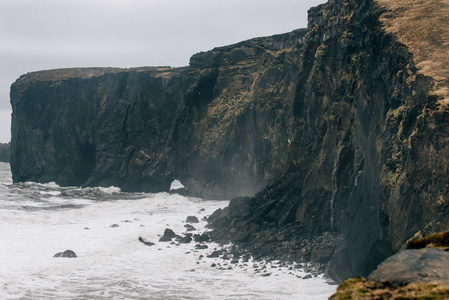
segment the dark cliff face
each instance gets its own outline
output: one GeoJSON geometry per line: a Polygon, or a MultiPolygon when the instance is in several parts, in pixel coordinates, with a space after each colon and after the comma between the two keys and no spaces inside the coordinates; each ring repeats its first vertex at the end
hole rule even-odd
{"type": "Polygon", "coordinates": [[[10,163],[10,143],[4,144],[0,143],[0,162],[10,163]]]}
{"type": "Polygon", "coordinates": [[[177,178],[186,186],[188,194],[213,199],[253,195],[264,188],[286,166],[293,114],[292,110],[296,79],[298,75],[297,56],[305,30],[298,30],[289,34],[262,39],[256,39],[192,56],[191,67],[182,68],[92,69],[72,69],[37,72],[22,76],[11,87],[11,102],[13,107],[12,132],[12,171],[14,181],[53,181],[62,185],[115,185],[126,191],[168,191],[172,181],[177,178]]]}
{"type": "Polygon", "coordinates": [[[449,226],[447,177],[449,111],[434,90],[435,80],[419,72],[409,49],[383,27],[381,18],[387,10],[376,1],[332,0],[309,11],[309,28],[282,35],[256,39],[194,55],[187,68],[89,69],[56,70],[28,74],[18,79],[11,88],[11,102],[13,107],[11,163],[14,181],[53,181],[65,185],[114,185],[129,191],[167,191],[172,180],[179,179],[187,188],[188,194],[208,198],[228,198],[258,194],[254,197],[234,199],[229,208],[216,212],[211,218],[215,238],[241,243],[262,255],[282,256],[287,251],[292,259],[304,257],[322,263],[329,262],[328,273],[337,280],[356,275],[366,275],[383,259],[399,249],[412,235],[441,230],[449,226]]]}
{"type": "Polygon", "coordinates": [[[434,79],[420,74],[407,47],[397,41],[394,35],[386,33],[379,19],[385,11],[374,1],[330,1],[309,11],[309,28],[301,56],[293,110],[295,134],[291,140],[293,145],[289,154],[289,167],[276,181],[253,199],[231,202],[229,209],[217,212],[210,220],[217,239],[229,239],[243,244],[261,255],[269,255],[277,249],[289,250],[289,257],[305,256],[316,261],[330,260],[328,274],[337,280],[357,275],[366,275],[384,259],[398,250],[410,238],[421,231],[434,232],[448,228],[447,161],[447,147],[448,109],[432,91],[434,79]],[[312,243],[318,238],[327,240],[325,245],[312,243]],[[336,243],[340,245],[334,249],[328,247],[336,243]],[[272,235],[281,236],[276,241],[272,235]]]}

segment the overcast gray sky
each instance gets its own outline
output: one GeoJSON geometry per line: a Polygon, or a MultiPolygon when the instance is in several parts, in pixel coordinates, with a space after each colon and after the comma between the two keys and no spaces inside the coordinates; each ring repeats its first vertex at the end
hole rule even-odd
{"type": "Polygon", "coordinates": [[[327,1],[321,0],[77,0],[0,0],[0,142],[8,142],[10,138],[10,121],[9,86],[22,74],[33,71],[58,68],[99,66],[104,67],[165,66],[187,66],[190,56],[198,52],[256,37],[282,33],[307,26],[307,9],[327,1]]]}

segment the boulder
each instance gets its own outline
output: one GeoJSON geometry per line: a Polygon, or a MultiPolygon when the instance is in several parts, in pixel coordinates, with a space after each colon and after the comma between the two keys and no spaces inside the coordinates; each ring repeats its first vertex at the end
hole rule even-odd
{"type": "Polygon", "coordinates": [[[217,258],[223,253],[220,251],[216,250],[214,251],[209,255],[206,257],[211,258],[217,258]]]}
{"type": "Polygon", "coordinates": [[[194,231],[197,229],[195,227],[189,224],[187,224],[183,226],[185,227],[187,231],[194,231]]]}
{"type": "Polygon", "coordinates": [[[72,258],[76,258],[77,256],[75,252],[71,250],[67,250],[63,252],[60,252],[56,253],[53,257],[59,257],[72,258]]]}
{"type": "Polygon", "coordinates": [[[195,244],[195,249],[199,250],[208,249],[208,245],[202,244],[197,244],[196,246],[195,244]]]}
{"type": "Polygon", "coordinates": [[[437,283],[449,285],[449,253],[439,249],[425,248],[426,249],[412,250],[405,250],[388,258],[382,263],[368,276],[368,280],[379,283],[386,282],[393,286],[402,286],[411,283],[437,283]]]}
{"type": "Polygon", "coordinates": [[[177,236],[176,239],[178,242],[183,243],[190,243],[192,240],[192,234],[187,234],[183,237],[181,236],[177,236]]]}
{"type": "Polygon", "coordinates": [[[206,233],[202,233],[204,234],[195,234],[194,237],[195,242],[208,242],[210,240],[210,236],[206,233]]]}
{"type": "Polygon", "coordinates": [[[140,238],[138,240],[142,243],[148,246],[151,246],[156,245],[154,243],[150,242],[144,241],[142,237],[138,237],[140,238]]]}
{"type": "Polygon", "coordinates": [[[178,237],[177,236],[172,230],[167,228],[168,229],[165,229],[163,236],[158,240],[161,242],[173,241],[172,240],[172,238],[178,237]]]}
{"type": "Polygon", "coordinates": [[[186,220],[186,223],[199,223],[199,221],[197,217],[195,216],[188,216],[186,220]]]}

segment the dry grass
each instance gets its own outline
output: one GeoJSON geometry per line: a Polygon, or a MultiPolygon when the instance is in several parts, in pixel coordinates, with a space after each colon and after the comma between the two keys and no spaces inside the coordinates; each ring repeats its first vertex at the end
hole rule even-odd
{"type": "Polygon", "coordinates": [[[449,104],[449,0],[375,0],[380,6],[386,9],[386,12],[382,15],[381,19],[387,31],[396,35],[400,42],[406,45],[414,56],[415,63],[421,74],[435,78],[436,84],[433,92],[439,97],[442,104],[449,104]]]}
{"type": "Polygon", "coordinates": [[[424,283],[413,283],[403,286],[393,288],[387,283],[377,283],[360,277],[346,280],[339,285],[336,293],[329,298],[330,300],[357,299],[372,300],[395,299],[448,299],[449,295],[449,286],[440,284],[424,283]]]}
{"type": "Polygon", "coordinates": [[[87,79],[101,76],[107,73],[116,73],[133,71],[140,72],[158,72],[159,77],[167,77],[174,72],[175,72],[181,68],[159,67],[143,67],[126,69],[124,68],[68,68],[56,69],[33,72],[27,74],[22,76],[20,80],[23,82],[42,81],[58,81],[67,79],[72,78],[76,78],[87,79]]]}
{"type": "Polygon", "coordinates": [[[449,250],[449,231],[448,231],[440,233],[434,234],[423,238],[417,239],[416,239],[409,241],[407,247],[409,249],[433,248],[438,248],[447,251],[449,250]]]}

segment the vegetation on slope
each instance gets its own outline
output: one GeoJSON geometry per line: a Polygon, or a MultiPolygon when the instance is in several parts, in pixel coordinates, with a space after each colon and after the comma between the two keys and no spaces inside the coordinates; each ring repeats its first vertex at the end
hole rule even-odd
{"type": "Polygon", "coordinates": [[[421,74],[432,77],[435,81],[434,93],[441,99],[440,103],[445,105],[449,104],[449,25],[449,0],[375,0],[382,8],[386,10],[381,19],[387,31],[394,34],[400,42],[406,45],[411,53],[413,53],[415,63],[421,74]]]}

